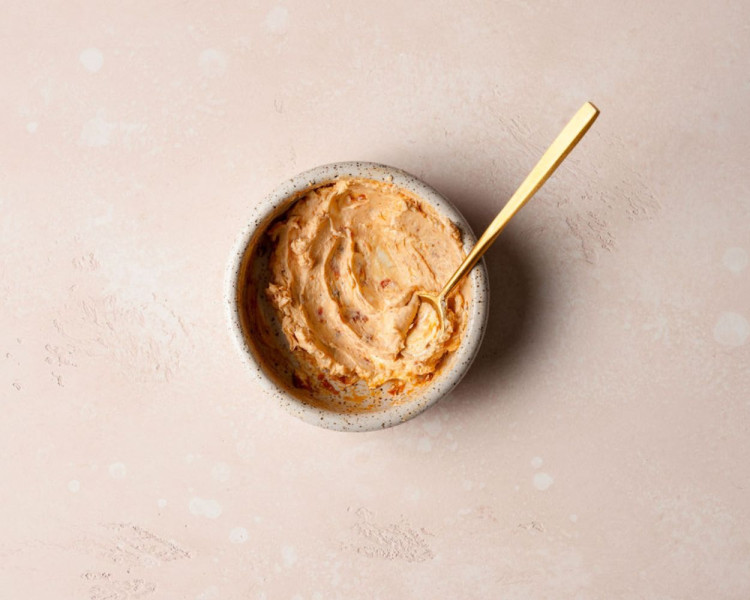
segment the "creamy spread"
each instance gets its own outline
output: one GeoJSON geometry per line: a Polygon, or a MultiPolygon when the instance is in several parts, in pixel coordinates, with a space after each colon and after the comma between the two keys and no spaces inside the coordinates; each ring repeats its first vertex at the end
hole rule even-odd
{"type": "Polygon", "coordinates": [[[466,323],[467,301],[462,286],[448,298],[446,327],[441,331],[434,309],[420,300],[415,291],[437,292],[464,259],[459,231],[454,224],[438,215],[428,204],[393,184],[358,178],[343,178],[307,191],[268,231],[271,242],[270,271],[266,292],[299,367],[294,374],[295,384],[305,388],[328,377],[349,385],[361,379],[371,388],[391,381],[393,386],[428,381],[448,355],[458,347],[466,323]]]}

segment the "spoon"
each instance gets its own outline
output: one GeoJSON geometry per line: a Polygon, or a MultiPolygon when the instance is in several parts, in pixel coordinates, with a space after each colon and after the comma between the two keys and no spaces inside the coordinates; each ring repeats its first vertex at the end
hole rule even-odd
{"type": "Polygon", "coordinates": [[[586,133],[599,114],[599,110],[591,103],[587,102],[578,111],[548,148],[536,165],[482,235],[470,252],[442,289],[437,295],[419,290],[416,295],[433,306],[439,316],[440,328],[444,329],[446,318],[446,299],[462,279],[475,265],[496,239],[507,224],[526,203],[543,185],[586,133]]]}

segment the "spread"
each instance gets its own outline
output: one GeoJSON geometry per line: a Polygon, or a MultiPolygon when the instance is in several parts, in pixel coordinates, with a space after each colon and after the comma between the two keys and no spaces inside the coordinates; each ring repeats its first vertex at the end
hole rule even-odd
{"type": "Polygon", "coordinates": [[[267,296],[299,366],[294,375],[295,385],[307,387],[330,378],[348,385],[363,380],[371,389],[390,381],[394,390],[406,384],[429,381],[448,355],[458,347],[466,323],[468,307],[465,286],[461,286],[448,298],[445,328],[441,329],[433,307],[421,301],[415,291],[438,292],[464,258],[460,234],[456,226],[415,195],[393,184],[358,178],[342,178],[307,190],[267,231],[271,244],[267,296]]]}

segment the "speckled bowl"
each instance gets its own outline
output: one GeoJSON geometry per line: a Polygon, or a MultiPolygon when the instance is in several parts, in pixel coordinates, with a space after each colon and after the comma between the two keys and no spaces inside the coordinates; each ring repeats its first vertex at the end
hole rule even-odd
{"type": "Polygon", "coordinates": [[[415,177],[399,169],[379,164],[362,162],[340,162],[317,167],[285,181],[256,205],[249,223],[239,236],[228,267],[226,277],[225,303],[231,331],[241,355],[245,358],[260,385],[294,415],[308,423],[338,431],[369,431],[386,428],[404,422],[425,410],[450,392],[465,375],[474,359],[482,342],[489,310],[489,289],[487,271],[482,260],[467,277],[470,290],[469,316],[460,346],[447,360],[430,382],[410,390],[404,398],[393,398],[381,390],[363,390],[363,394],[371,396],[372,402],[361,404],[336,401],[336,397],[312,397],[286,383],[277,361],[272,364],[256,342],[246,308],[248,300],[261,284],[253,281],[254,273],[264,273],[265,267],[260,262],[263,251],[258,249],[269,224],[281,215],[307,189],[344,176],[357,177],[392,183],[410,192],[429,204],[441,215],[455,223],[460,230],[465,253],[470,250],[476,239],[465,219],[451,203],[435,190],[415,177]]]}

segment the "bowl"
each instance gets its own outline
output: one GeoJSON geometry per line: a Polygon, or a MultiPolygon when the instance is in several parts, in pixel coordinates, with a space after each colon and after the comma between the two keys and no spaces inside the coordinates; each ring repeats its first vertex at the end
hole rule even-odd
{"type": "Polygon", "coordinates": [[[338,431],[372,431],[400,424],[416,416],[447,395],[466,374],[478,351],[483,338],[489,311],[489,292],[488,277],[484,261],[480,261],[467,277],[464,284],[469,304],[467,321],[459,347],[445,359],[430,382],[408,387],[398,393],[384,386],[370,391],[363,382],[326,391],[295,388],[293,362],[280,329],[262,337],[250,315],[256,314],[268,276],[265,232],[270,224],[284,213],[306,190],[343,177],[352,177],[392,183],[417,197],[430,206],[441,216],[453,222],[458,227],[465,254],[474,246],[476,239],[469,225],[457,209],[440,193],[416,177],[397,168],[369,162],[339,162],[316,167],[286,180],[255,206],[250,220],[238,237],[226,272],[225,301],[231,334],[241,355],[247,363],[260,386],[292,414],[310,424],[338,431]],[[252,302],[254,311],[247,310],[252,302]]]}

